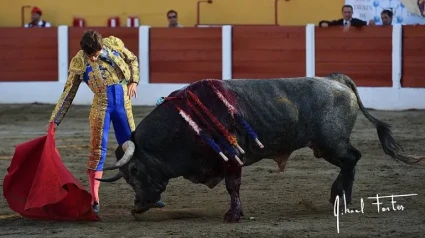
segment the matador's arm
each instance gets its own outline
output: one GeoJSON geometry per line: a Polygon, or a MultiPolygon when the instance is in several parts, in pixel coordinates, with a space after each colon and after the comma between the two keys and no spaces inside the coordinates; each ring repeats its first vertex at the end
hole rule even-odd
{"type": "Polygon", "coordinates": [[[70,107],[75,97],[79,87],[82,81],[82,77],[85,70],[84,56],[81,50],[71,61],[70,65],[69,70],[68,78],[61,96],[58,101],[49,121],[50,122],[54,121],[56,125],[59,125],[70,107]]]}
{"type": "Polygon", "coordinates": [[[123,56],[124,60],[129,66],[130,72],[131,70],[130,77],[130,82],[135,82],[133,83],[139,84],[139,77],[140,79],[139,70],[139,66],[138,59],[136,55],[126,48],[124,42],[120,39],[116,37],[112,36],[111,36],[104,40],[106,44],[111,46],[118,51],[123,56]]]}

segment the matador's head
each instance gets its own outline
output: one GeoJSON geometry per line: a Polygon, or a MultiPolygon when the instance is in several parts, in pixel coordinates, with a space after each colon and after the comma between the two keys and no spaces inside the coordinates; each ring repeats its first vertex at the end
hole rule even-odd
{"type": "Polygon", "coordinates": [[[100,33],[94,30],[85,31],[80,42],[80,46],[83,51],[88,57],[88,58],[93,62],[97,60],[101,52],[103,46],[102,37],[100,33]]]}

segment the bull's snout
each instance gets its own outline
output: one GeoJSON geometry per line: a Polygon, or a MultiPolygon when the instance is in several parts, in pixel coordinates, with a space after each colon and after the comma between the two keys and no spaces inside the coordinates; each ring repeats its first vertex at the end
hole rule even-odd
{"type": "Polygon", "coordinates": [[[133,216],[137,214],[141,214],[151,209],[152,208],[162,208],[165,206],[161,201],[153,202],[143,201],[137,196],[136,195],[134,202],[135,206],[132,210],[131,212],[133,216]]]}

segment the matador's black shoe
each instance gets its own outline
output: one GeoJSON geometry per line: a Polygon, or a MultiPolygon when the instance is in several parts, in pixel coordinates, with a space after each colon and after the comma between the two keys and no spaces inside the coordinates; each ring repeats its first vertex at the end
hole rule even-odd
{"type": "Polygon", "coordinates": [[[93,205],[92,206],[93,211],[97,214],[99,213],[100,207],[99,203],[95,201],[93,205]]]}

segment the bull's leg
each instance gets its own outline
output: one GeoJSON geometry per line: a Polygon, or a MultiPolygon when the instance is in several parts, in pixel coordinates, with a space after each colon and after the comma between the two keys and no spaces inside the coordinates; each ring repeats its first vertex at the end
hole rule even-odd
{"type": "Polygon", "coordinates": [[[346,203],[350,203],[352,199],[352,189],[355,177],[355,168],[359,159],[361,158],[361,152],[359,151],[350,144],[348,144],[348,148],[340,152],[339,156],[333,158],[340,160],[340,166],[341,170],[337,178],[333,184],[331,190],[331,195],[330,202],[333,204],[335,201],[337,196],[339,196],[341,201],[345,194],[346,203]]]}
{"type": "Polygon", "coordinates": [[[226,214],[225,215],[224,220],[228,222],[238,222],[243,215],[240,198],[239,193],[241,182],[241,175],[242,167],[238,166],[235,161],[235,163],[230,164],[230,166],[226,168],[226,172],[225,177],[226,188],[231,198],[231,203],[230,208],[226,214]]]}

